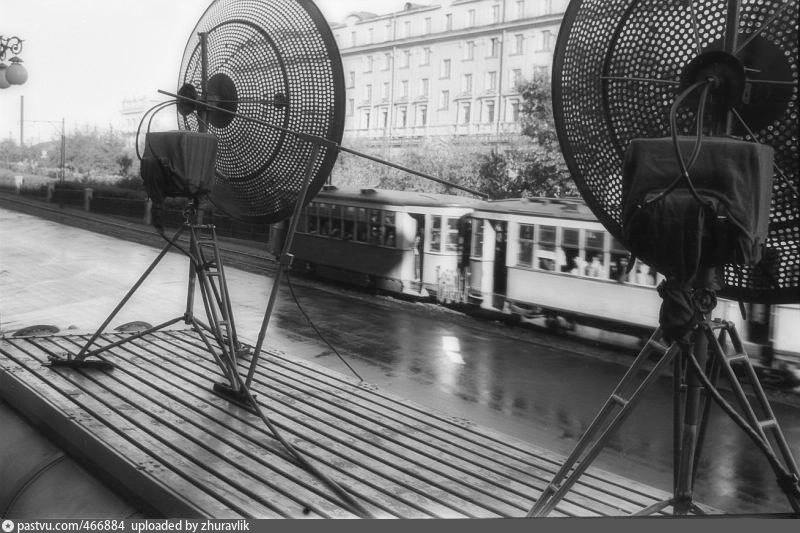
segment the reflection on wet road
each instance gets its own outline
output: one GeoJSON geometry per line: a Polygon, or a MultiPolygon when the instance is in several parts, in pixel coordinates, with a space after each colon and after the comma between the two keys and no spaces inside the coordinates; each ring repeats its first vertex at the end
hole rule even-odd
{"type": "MultiPolygon", "coordinates": [[[[368,382],[415,402],[567,455],[633,359],[555,336],[464,317],[435,306],[395,301],[295,279],[295,293],[314,323],[368,382]]],[[[98,326],[157,253],[153,249],[0,209],[0,329],[7,331],[38,323],[86,331],[98,326]]],[[[697,500],[732,512],[785,511],[789,508],[767,463],[735,425],[715,408],[697,482],[697,500]]],[[[671,381],[663,378],[652,387],[623,427],[614,436],[594,465],[671,492],[672,479],[671,410],[671,381]]],[[[113,326],[133,319],[159,323],[184,312],[187,264],[180,254],[170,254],[113,326]]],[[[265,346],[314,361],[344,374],[349,371],[309,327],[284,286],[265,346]]],[[[227,272],[239,330],[249,341],[256,337],[266,304],[270,279],[229,268],[227,272]]],[[[773,407],[796,457],[800,457],[800,409],[776,402],[773,407]]]]}

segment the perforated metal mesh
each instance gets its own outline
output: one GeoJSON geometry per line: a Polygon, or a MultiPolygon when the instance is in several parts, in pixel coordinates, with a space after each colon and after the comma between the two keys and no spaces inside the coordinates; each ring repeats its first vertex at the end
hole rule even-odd
{"type": "MultiPolygon", "coordinates": [[[[774,147],[776,168],[797,189],[800,185],[798,175],[798,109],[797,0],[745,0],[738,2],[722,0],[572,0],[558,38],[553,76],[554,109],[561,145],[573,177],[590,207],[612,234],[621,240],[622,157],[631,139],[642,137],[665,137],[669,135],[669,109],[678,91],[677,83],[686,64],[703,52],[718,49],[734,53],[748,69],[747,101],[739,111],[742,120],[734,119],[732,134],[774,147]],[[738,50],[726,49],[726,26],[738,16],[738,50]],[[762,83],[757,80],[771,80],[783,83],[762,83]]],[[[725,268],[725,295],[751,301],[791,302],[800,300],[800,200],[785,181],[776,177],[773,183],[773,197],[765,269],[755,267],[739,272],[732,265],[725,268]]],[[[678,124],[683,135],[693,131],[694,115],[688,110],[679,115],[678,124]]]]}
{"type": "MultiPolygon", "coordinates": [[[[329,27],[314,4],[306,0],[218,0],[211,4],[194,29],[184,52],[178,86],[188,83],[195,87],[202,98],[202,56],[199,32],[207,33],[207,78],[210,82],[208,93],[214,92],[214,81],[222,81],[226,99],[236,99],[236,104],[217,100],[219,107],[234,106],[237,112],[293,131],[321,137],[337,144],[341,141],[344,124],[344,84],[340,55],[329,27]]],[[[311,153],[312,144],[293,135],[237,117],[224,124],[228,120],[208,121],[208,131],[218,136],[217,186],[226,209],[245,219],[272,222],[287,218],[293,210],[311,153]]],[[[313,167],[314,177],[306,201],[315,196],[324,183],[337,157],[336,149],[323,148],[313,167]]],[[[178,116],[181,128],[197,131],[201,125],[196,111],[184,117],[178,116]]]]}

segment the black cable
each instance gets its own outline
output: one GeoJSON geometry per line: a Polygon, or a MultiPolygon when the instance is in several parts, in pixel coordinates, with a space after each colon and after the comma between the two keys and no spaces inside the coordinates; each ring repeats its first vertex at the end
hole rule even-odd
{"type": "Polygon", "coordinates": [[[670,122],[671,136],[681,172],[670,184],[669,186],[654,197],[644,202],[641,207],[646,207],[660,200],[672,192],[682,180],[686,179],[690,189],[696,199],[704,206],[709,205],[700,199],[688,175],[688,171],[696,163],[704,136],[704,120],[705,108],[711,86],[711,81],[702,81],[694,84],[682,92],[675,100],[670,110],[670,122]],[[700,98],[696,120],[696,137],[688,164],[683,159],[677,139],[677,112],[680,105],[690,94],[700,86],[704,86],[700,98]]]}
{"type": "Polygon", "coordinates": [[[288,269],[284,270],[286,277],[288,286],[292,297],[297,307],[308,323],[318,336],[337,356],[362,383],[364,380],[358,373],[343,357],[340,353],[327,339],[316,326],[301,305],[295,293],[288,269]]]}
{"type": "MultiPolygon", "coordinates": [[[[153,117],[158,112],[169,106],[177,103],[177,100],[169,100],[171,101],[162,102],[155,105],[148,109],[143,115],[138,126],[135,139],[135,148],[137,157],[140,162],[143,159],[139,149],[139,140],[142,126],[147,118],[149,114],[153,113],[153,117]]],[[[152,115],[148,124],[147,133],[149,133],[152,122],[152,115]]]]}
{"type": "Polygon", "coordinates": [[[247,396],[248,404],[252,406],[258,416],[277,439],[291,455],[299,465],[318,478],[326,485],[342,500],[342,504],[355,515],[361,518],[376,518],[368,511],[349,493],[337,483],[319,470],[312,464],[290,443],[285,439],[281,433],[268,417],[263,412],[250,391],[244,384],[241,377],[236,370],[233,374],[240,390],[247,396]]]}

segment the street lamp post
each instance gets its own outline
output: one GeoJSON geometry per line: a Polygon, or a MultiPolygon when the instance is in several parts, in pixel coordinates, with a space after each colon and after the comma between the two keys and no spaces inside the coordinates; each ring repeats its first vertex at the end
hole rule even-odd
{"type": "Polygon", "coordinates": [[[8,88],[12,85],[22,85],[27,81],[28,75],[27,71],[22,64],[22,59],[18,57],[22,50],[22,46],[23,40],[16,36],[6,37],[0,34],[0,89],[4,89],[8,88]],[[14,55],[9,59],[10,65],[6,65],[4,62],[8,53],[14,55]]]}

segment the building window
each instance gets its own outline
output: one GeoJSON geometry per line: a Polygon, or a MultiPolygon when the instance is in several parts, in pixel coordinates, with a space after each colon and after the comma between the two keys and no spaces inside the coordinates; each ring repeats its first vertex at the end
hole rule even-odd
{"type": "Polygon", "coordinates": [[[441,110],[445,110],[449,109],[450,94],[449,90],[442,90],[440,94],[440,98],[439,107],[441,110]]]}
{"type": "Polygon", "coordinates": [[[465,60],[474,60],[474,55],[475,45],[474,41],[466,41],[464,49],[464,53],[463,58],[465,60]]]}
{"type": "Polygon", "coordinates": [[[472,75],[473,74],[469,73],[468,74],[464,74],[462,78],[462,91],[468,93],[472,91],[472,75]]]}
{"type": "Polygon", "coordinates": [[[556,36],[551,30],[546,30],[543,32],[544,48],[547,51],[552,51],[555,46],[556,36]]]}
{"type": "Polygon", "coordinates": [[[470,124],[471,106],[471,102],[465,102],[462,104],[461,123],[464,124],[470,124]]]}
{"type": "Polygon", "coordinates": [[[389,97],[390,90],[390,86],[389,82],[383,82],[381,95],[382,99],[388,99],[389,97]]]}
{"type": "Polygon", "coordinates": [[[403,98],[408,98],[408,80],[402,80],[400,84],[400,97],[403,98]]]}
{"type": "Polygon", "coordinates": [[[474,9],[470,9],[466,14],[466,21],[465,25],[468,29],[469,28],[473,27],[475,24],[475,15],[476,13],[474,9]]]}
{"type": "Polygon", "coordinates": [[[516,19],[520,19],[524,18],[525,14],[525,1],[523,0],[517,0],[516,3],[516,19]]]}
{"type": "Polygon", "coordinates": [[[354,47],[355,46],[357,45],[357,33],[354,31],[352,31],[350,35],[350,45],[354,47]]]}
{"type": "Polygon", "coordinates": [[[547,79],[549,75],[549,70],[548,66],[544,65],[545,66],[535,66],[533,70],[533,77],[538,80],[543,81],[547,79]]]}
{"type": "Polygon", "coordinates": [[[453,15],[451,14],[446,14],[445,17],[445,30],[448,31],[452,31],[453,27],[453,15]]]}
{"type": "Polygon", "coordinates": [[[410,50],[404,50],[402,55],[401,57],[401,61],[400,68],[408,68],[410,65],[410,58],[411,54],[410,50]]]}
{"type": "Polygon", "coordinates": [[[391,67],[391,63],[392,57],[391,53],[385,53],[384,55],[384,59],[383,70],[389,70],[391,67]]]}
{"type": "Polygon", "coordinates": [[[374,30],[373,28],[369,28],[368,31],[368,44],[373,44],[374,40],[374,30]]]}
{"type": "Polygon", "coordinates": [[[346,109],[346,115],[348,116],[352,116],[354,112],[355,107],[355,103],[354,99],[351,98],[347,100],[346,109]]]}
{"type": "Polygon", "coordinates": [[[514,45],[513,54],[522,54],[523,52],[524,38],[524,34],[516,34],[514,37],[514,45]]]}
{"type": "Polygon", "coordinates": [[[365,57],[366,65],[365,72],[371,72],[373,68],[373,56],[369,55],[365,57]]]}
{"type": "Polygon", "coordinates": [[[497,57],[499,53],[499,39],[497,38],[491,38],[490,40],[489,53],[489,57],[497,57]]]}
{"type": "Polygon", "coordinates": [[[385,36],[384,41],[388,41],[392,40],[392,24],[388,23],[387,23],[384,28],[385,36]]]}
{"type": "Polygon", "coordinates": [[[427,124],[427,106],[422,105],[424,106],[419,106],[418,111],[418,125],[422,126],[426,126],[427,124]]]}
{"type": "Polygon", "coordinates": [[[349,83],[348,87],[353,88],[351,87],[355,87],[356,83],[356,75],[355,71],[350,71],[348,77],[349,83]]]}
{"type": "Polygon", "coordinates": [[[423,34],[427,35],[431,33],[432,29],[432,21],[431,17],[427,17],[424,19],[423,28],[423,34]]]}
{"type": "Polygon", "coordinates": [[[432,51],[430,47],[425,47],[423,50],[423,61],[421,64],[422,66],[426,66],[430,64],[431,57],[432,55],[432,51]]]}
{"type": "Polygon", "coordinates": [[[362,126],[365,130],[370,128],[370,122],[371,114],[370,110],[364,110],[362,116],[362,126]]]}
{"type": "Polygon", "coordinates": [[[441,63],[440,74],[440,78],[445,79],[449,79],[451,74],[451,59],[443,59],[441,63]]]}
{"type": "Polygon", "coordinates": [[[520,114],[520,102],[517,100],[513,100],[511,103],[511,118],[512,122],[517,123],[519,122],[520,114]]]}
{"type": "Polygon", "coordinates": [[[381,112],[381,128],[386,129],[388,125],[388,110],[386,109],[382,109],[381,112]]]}
{"type": "Polygon", "coordinates": [[[517,88],[522,82],[522,69],[511,69],[511,78],[510,83],[512,87],[517,88]]]}
{"type": "Polygon", "coordinates": [[[421,78],[419,84],[419,96],[423,97],[427,97],[428,96],[429,86],[429,80],[426,78],[421,78]]]}
{"type": "Polygon", "coordinates": [[[411,36],[411,21],[405,21],[403,24],[403,37],[407,37],[406,38],[411,36]]]}
{"type": "Polygon", "coordinates": [[[492,8],[492,23],[496,23],[500,22],[500,5],[493,5],[492,8]]]}
{"type": "Polygon", "coordinates": [[[497,71],[490,71],[486,73],[486,91],[495,91],[497,88],[497,71]]]}
{"type": "Polygon", "coordinates": [[[398,108],[397,121],[397,126],[403,128],[407,127],[407,108],[405,106],[398,108]]]}
{"type": "Polygon", "coordinates": [[[371,103],[372,99],[372,86],[371,84],[367,84],[364,88],[364,101],[367,103],[371,103]]]}
{"type": "Polygon", "coordinates": [[[494,123],[495,119],[495,101],[486,101],[486,115],[487,123],[494,123]]]}

